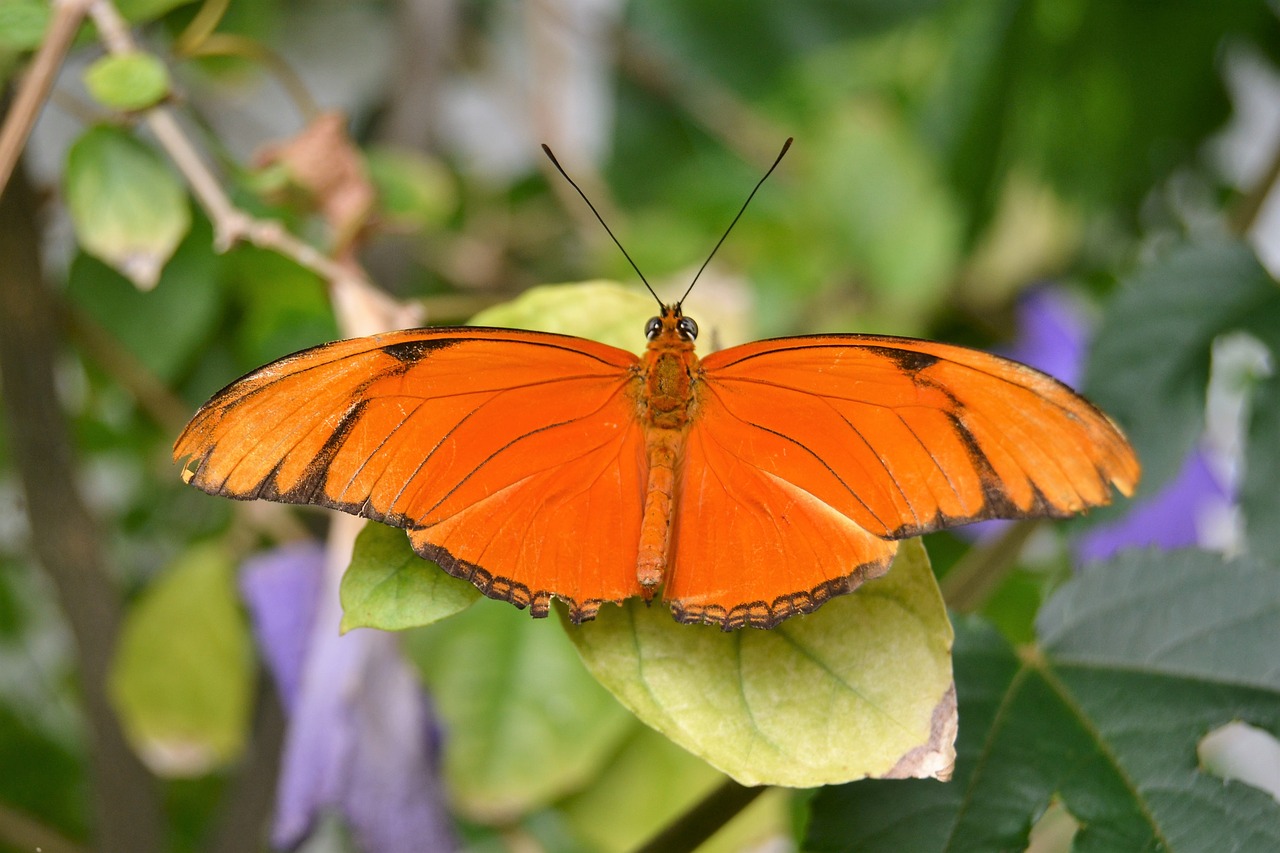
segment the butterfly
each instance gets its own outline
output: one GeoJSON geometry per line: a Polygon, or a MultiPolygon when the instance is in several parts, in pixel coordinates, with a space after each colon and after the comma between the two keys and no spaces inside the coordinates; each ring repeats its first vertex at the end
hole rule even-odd
{"type": "Polygon", "coordinates": [[[918,339],[854,334],[777,338],[696,355],[698,325],[682,311],[681,299],[648,321],[644,357],[588,339],[534,331],[473,327],[422,328],[330,343],[289,355],[234,381],[199,409],[173,447],[188,482],[210,494],[329,507],[406,529],[415,552],[489,595],[546,617],[553,597],[563,600],[574,623],[592,619],[604,603],[661,595],[680,622],[770,628],[886,572],[902,539],[982,519],[1066,516],[1110,502],[1113,488],[1131,495],[1141,473],[1133,449],[1108,417],[1062,383],[1034,369],[985,352],[918,339]]]}

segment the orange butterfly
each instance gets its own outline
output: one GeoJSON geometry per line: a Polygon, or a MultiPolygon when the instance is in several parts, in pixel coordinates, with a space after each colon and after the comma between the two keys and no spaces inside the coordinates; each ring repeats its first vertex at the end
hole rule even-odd
{"type": "Polygon", "coordinates": [[[913,339],[863,335],[824,335],[765,340],[699,357],[693,351],[698,326],[675,303],[648,322],[645,357],[589,340],[541,332],[473,327],[416,329],[327,344],[285,357],[234,382],[201,407],[174,446],[189,482],[212,495],[323,505],[407,529],[415,551],[493,597],[546,616],[552,595],[567,601],[573,622],[593,619],[602,603],[662,593],[678,621],[769,628],[887,571],[901,539],[981,519],[1069,515],[1110,501],[1112,485],[1130,495],[1139,477],[1139,463],[1124,437],[1105,415],[1061,383],[1024,365],[967,348],[913,339]]]}

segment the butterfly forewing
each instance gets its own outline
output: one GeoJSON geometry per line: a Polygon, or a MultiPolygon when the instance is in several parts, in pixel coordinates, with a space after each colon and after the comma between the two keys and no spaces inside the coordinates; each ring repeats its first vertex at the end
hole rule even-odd
{"type": "Polygon", "coordinates": [[[643,435],[636,413],[637,358],[624,351],[580,339],[533,332],[464,328],[402,332],[318,347],[268,365],[225,388],[198,412],[175,446],[175,457],[189,457],[190,482],[209,492],[239,498],[259,497],[333,507],[408,528],[416,549],[454,573],[468,577],[489,594],[543,611],[553,592],[572,601],[574,610],[638,593],[635,565],[643,490],[643,435]]]}

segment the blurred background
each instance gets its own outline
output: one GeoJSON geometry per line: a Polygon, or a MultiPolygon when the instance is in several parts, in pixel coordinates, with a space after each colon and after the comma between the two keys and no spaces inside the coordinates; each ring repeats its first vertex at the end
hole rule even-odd
{"type": "MultiPolygon", "coordinates": [[[[663,299],[677,299],[788,136],[796,143],[724,245],[688,303],[711,347],[772,335],[843,331],[930,337],[1012,353],[1076,385],[1117,284],[1176,243],[1246,237],[1274,275],[1280,264],[1280,206],[1267,198],[1280,166],[1280,32],[1273,2],[1114,3],[1107,0],[393,0],[381,2],[121,0],[139,49],[161,59],[171,112],[234,205],[284,226],[392,296],[405,323],[462,323],[541,284],[605,279],[639,287],[632,269],[538,148],[545,142],[588,193],[663,299]]],[[[220,501],[183,487],[168,449],[190,412],[220,386],[270,359],[351,332],[348,310],[313,266],[251,244],[218,253],[208,209],[188,196],[192,173],[169,164],[164,136],[94,87],[103,31],[86,26],[76,39],[6,195],[4,266],[39,263],[47,297],[24,295],[45,344],[57,430],[7,395],[0,474],[0,850],[86,850],[105,819],[117,849],[246,850],[269,844],[312,850],[627,850],[718,783],[716,772],[641,726],[584,673],[557,628],[483,602],[449,624],[393,635],[361,630],[338,639],[327,515],[220,501]],[[42,471],[61,525],[40,527],[16,436],[46,437],[42,471]],[[100,200],[135,195],[153,219],[118,228],[133,215],[100,200]],[[99,749],[114,725],[119,749],[99,749]]],[[[1014,641],[1028,640],[1039,602],[1078,562],[1135,542],[1239,550],[1244,533],[1234,503],[1248,378],[1270,370],[1267,349],[1242,336],[1216,350],[1208,416],[1190,457],[1176,453],[1143,484],[1149,514],[1030,534],[1015,555],[1019,566],[981,608],[1014,641]]],[[[738,820],[717,849],[792,850],[804,799],[774,791],[738,820]]],[[[54,14],[39,0],[0,3],[0,67],[12,93],[54,14]]],[[[929,550],[941,575],[997,530],[930,537],[929,550]]],[[[579,322],[535,305],[531,322],[579,322]]]]}

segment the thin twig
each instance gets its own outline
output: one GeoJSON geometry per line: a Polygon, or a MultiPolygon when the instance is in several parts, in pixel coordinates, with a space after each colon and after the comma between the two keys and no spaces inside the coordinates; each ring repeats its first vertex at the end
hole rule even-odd
{"type": "Polygon", "coordinates": [[[54,15],[48,31],[29,69],[22,79],[12,105],[0,130],[0,193],[4,192],[14,168],[53,86],[54,82],[88,8],[90,0],[53,0],[54,15]]]}
{"type": "MultiPolygon", "coordinates": [[[[199,152],[183,130],[169,107],[161,105],[146,111],[144,120],[161,146],[188,182],[197,200],[213,223],[216,249],[224,251],[241,241],[282,254],[330,282],[335,302],[357,302],[365,314],[379,315],[370,325],[379,327],[415,324],[421,319],[412,307],[400,305],[373,286],[359,265],[334,260],[291,233],[279,223],[258,219],[235,206],[199,152]]],[[[93,0],[88,10],[110,53],[129,53],[138,50],[127,24],[110,0],[93,0]]]]}
{"type": "Polygon", "coordinates": [[[1039,527],[1040,519],[1017,521],[1008,526],[1000,535],[971,547],[965,555],[942,579],[939,585],[949,609],[959,612],[972,612],[978,610],[1014,568],[1028,539],[1039,527]]]}

